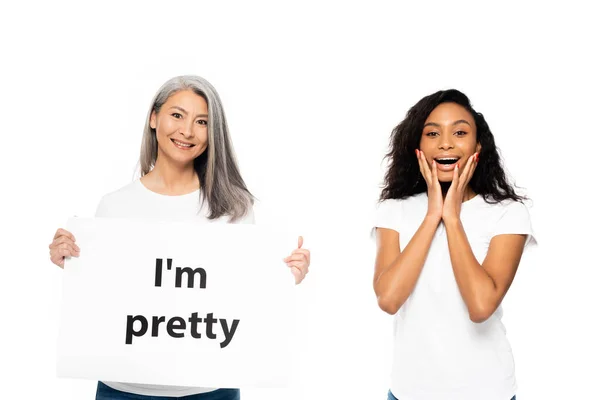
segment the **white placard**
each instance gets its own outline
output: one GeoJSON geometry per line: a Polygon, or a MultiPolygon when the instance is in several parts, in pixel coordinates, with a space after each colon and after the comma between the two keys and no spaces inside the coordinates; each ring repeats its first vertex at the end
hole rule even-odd
{"type": "Polygon", "coordinates": [[[295,247],[298,238],[253,225],[221,224],[105,218],[71,218],[66,228],[73,233],[81,250],[80,258],[66,259],[57,364],[59,376],[123,382],[221,388],[262,387],[285,387],[291,372],[290,340],[293,320],[293,277],[283,260],[295,247]]]}

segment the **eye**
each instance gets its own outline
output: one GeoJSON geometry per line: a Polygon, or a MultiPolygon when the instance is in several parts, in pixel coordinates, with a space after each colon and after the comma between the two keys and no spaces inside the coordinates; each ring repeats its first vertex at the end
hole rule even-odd
{"type": "Polygon", "coordinates": [[[199,120],[195,122],[199,123],[197,124],[203,125],[207,125],[208,121],[206,120],[199,120]]]}
{"type": "Polygon", "coordinates": [[[430,136],[432,137],[438,135],[438,133],[434,131],[433,131],[426,133],[426,136],[430,136]]]}
{"type": "Polygon", "coordinates": [[[458,136],[463,136],[467,134],[467,132],[463,131],[458,131],[454,133],[458,136]]]}
{"type": "Polygon", "coordinates": [[[178,119],[182,118],[182,115],[178,113],[174,113],[170,114],[175,118],[178,119]]]}

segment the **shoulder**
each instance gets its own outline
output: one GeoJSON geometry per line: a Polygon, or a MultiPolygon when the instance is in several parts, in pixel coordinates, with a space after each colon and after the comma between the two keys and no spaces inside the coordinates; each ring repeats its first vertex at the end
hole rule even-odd
{"type": "Polygon", "coordinates": [[[535,244],[534,233],[529,208],[525,203],[519,201],[509,200],[505,200],[498,203],[494,204],[494,208],[495,212],[492,231],[492,236],[503,234],[523,234],[528,235],[528,242],[534,242],[535,244]]]}
{"type": "Polygon", "coordinates": [[[376,210],[398,210],[415,206],[422,204],[423,202],[427,202],[427,193],[420,193],[406,198],[400,199],[386,199],[378,202],[376,206],[376,210]]]}
{"type": "Polygon", "coordinates": [[[140,181],[138,179],[114,191],[107,193],[101,198],[96,211],[96,217],[106,217],[111,216],[113,210],[129,202],[136,201],[141,194],[140,181]]]}
{"type": "Polygon", "coordinates": [[[506,216],[529,217],[529,209],[527,205],[520,201],[510,199],[506,199],[496,203],[485,203],[486,208],[494,213],[497,218],[500,219],[506,216]]]}
{"type": "Polygon", "coordinates": [[[519,201],[507,200],[500,203],[499,204],[500,213],[499,220],[513,221],[517,222],[521,224],[530,224],[531,216],[527,205],[519,201]]]}
{"type": "Polygon", "coordinates": [[[253,206],[249,205],[247,209],[245,214],[233,220],[231,215],[223,215],[213,220],[214,223],[219,223],[242,224],[255,224],[255,216],[253,206]]]}
{"type": "Polygon", "coordinates": [[[421,215],[418,211],[427,205],[427,193],[421,193],[404,199],[387,199],[379,202],[375,207],[373,228],[384,228],[393,229],[399,232],[402,221],[407,218],[411,218],[416,215],[421,215]]]}
{"type": "Polygon", "coordinates": [[[404,199],[387,199],[380,201],[376,204],[375,208],[375,212],[378,213],[382,213],[400,209],[402,208],[402,204],[407,200],[404,199]]]}

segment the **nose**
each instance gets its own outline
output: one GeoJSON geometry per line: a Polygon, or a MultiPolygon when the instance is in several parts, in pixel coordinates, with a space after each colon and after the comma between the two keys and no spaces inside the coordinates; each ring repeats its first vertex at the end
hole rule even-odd
{"type": "Polygon", "coordinates": [[[188,139],[193,137],[194,136],[193,127],[193,122],[194,121],[190,122],[183,120],[185,121],[182,121],[179,127],[179,131],[181,135],[188,139]]]}
{"type": "Polygon", "coordinates": [[[452,149],[454,148],[453,141],[453,137],[452,133],[444,132],[446,133],[441,134],[439,138],[438,148],[441,150],[448,151],[446,150],[452,149]]]}

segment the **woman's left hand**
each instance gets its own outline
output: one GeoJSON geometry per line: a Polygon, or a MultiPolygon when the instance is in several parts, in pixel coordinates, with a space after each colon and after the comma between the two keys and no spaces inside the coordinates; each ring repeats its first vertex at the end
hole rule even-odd
{"type": "Polygon", "coordinates": [[[302,248],[303,242],[303,238],[301,235],[298,239],[298,248],[292,251],[291,255],[283,259],[291,270],[292,274],[294,275],[296,284],[302,282],[306,275],[309,271],[310,259],[310,250],[302,248]]]}
{"type": "Polygon", "coordinates": [[[474,153],[468,160],[463,171],[459,176],[459,170],[458,166],[454,169],[452,182],[444,200],[442,215],[442,219],[446,222],[459,219],[462,204],[465,191],[477,165],[479,153],[474,153]]]}

